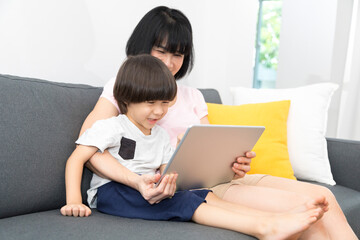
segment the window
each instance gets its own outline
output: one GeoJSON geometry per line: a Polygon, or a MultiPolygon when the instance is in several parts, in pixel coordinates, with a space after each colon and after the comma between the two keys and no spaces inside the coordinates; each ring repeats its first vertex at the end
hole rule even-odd
{"type": "Polygon", "coordinates": [[[256,44],[255,43],[256,51],[255,61],[254,68],[254,75],[253,88],[275,88],[276,84],[276,74],[278,63],[278,55],[279,43],[281,19],[282,0],[259,0],[259,9],[257,29],[256,44]]]}

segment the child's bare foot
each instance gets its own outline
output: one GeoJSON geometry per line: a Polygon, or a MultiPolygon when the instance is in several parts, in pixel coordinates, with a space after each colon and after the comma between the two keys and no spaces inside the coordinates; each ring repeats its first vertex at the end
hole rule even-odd
{"type": "Polygon", "coordinates": [[[324,214],[324,210],[320,207],[316,207],[302,212],[296,213],[285,214],[278,216],[259,218],[258,232],[261,233],[255,236],[262,240],[272,240],[293,239],[297,239],[303,231],[307,229],[320,218],[324,214]]]}

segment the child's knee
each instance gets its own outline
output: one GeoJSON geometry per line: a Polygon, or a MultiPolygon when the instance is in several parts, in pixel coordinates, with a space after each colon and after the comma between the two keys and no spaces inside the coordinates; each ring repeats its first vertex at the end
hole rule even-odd
{"type": "Polygon", "coordinates": [[[220,199],[220,198],[216,196],[213,192],[210,191],[207,195],[205,199],[207,201],[212,201],[220,199]]]}

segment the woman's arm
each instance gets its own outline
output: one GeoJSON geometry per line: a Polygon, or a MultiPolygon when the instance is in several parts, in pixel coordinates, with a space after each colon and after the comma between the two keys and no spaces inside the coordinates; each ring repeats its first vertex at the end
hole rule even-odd
{"type": "Polygon", "coordinates": [[[110,101],[105,98],[101,97],[96,104],[94,108],[87,117],[84,122],[80,131],[80,132],[79,136],[94,124],[96,121],[109,118],[115,116],[119,115],[119,113],[117,109],[110,101]]]}

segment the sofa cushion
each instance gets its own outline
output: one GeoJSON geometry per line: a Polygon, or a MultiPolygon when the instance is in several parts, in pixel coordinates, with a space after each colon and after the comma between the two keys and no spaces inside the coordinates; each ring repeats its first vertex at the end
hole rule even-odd
{"type": "Polygon", "coordinates": [[[205,226],[188,222],[154,221],[150,221],[137,219],[129,219],[103,214],[95,210],[91,216],[86,218],[77,218],[61,216],[59,210],[54,210],[43,212],[30,214],[4,219],[0,219],[0,239],[17,239],[28,240],[38,239],[36,240],[48,239],[57,240],[62,239],[66,240],[71,239],[86,239],[90,240],[107,239],[125,239],[130,240],[147,239],[151,240],[160,239],[170,239],[174,240],[193,239],[214,239],[223,240],[240,239],[249,240],[255,238],[242,234],[233,231],[210,227],[205,226]]]}
{"type": "Polygon", "coordinates": [[[325,135],[327,126],[328,112],[332,96],[339,85],[332,83],[319,83],[301,87],[284,89],[259,89],[239,87],[232,88],[231,91],[233,93],[235,105],[268,102],[284,100],[291,100],[291,104],[287,123],[288,129],[287,129],[289,157],[296,177],[298,178],[325,183],[331,185],[335,184],[331,171],[328,156],[325,135]]]}
{"type": "Polygon", "coordinates": [[[0,190],[1,194],[0,203],[0,218],[33,212],[59,208],[65,203],[65,193],[64,174],[65,164],[67,159],[75,147],[74,143],[77,138],[82,124],[87,115],[91,111],[101,92],[101,88],[82,85],[50,82],[37,79],[23,78],[5,75],[0,75],[0,135],[2,139],[0,146],[0,190]]]}
{"type": "Polygon", "coordinates": [[[264,126],[265,130],[253,149],[257,156],[253,160],[251,163],[251,170],[248,174],[257,174],[255,173],[265,174],[292,179],[295,179],[293,170],[289,158],[287,143],[287,118],[290,105],[290,101],[286,100],[284,101],[271,102],[254,104],[247,104],[236,106],[217,104],[207,104],[208,108],[208,119],[211,124],[240,125],[247,125],[264,126]]]}

